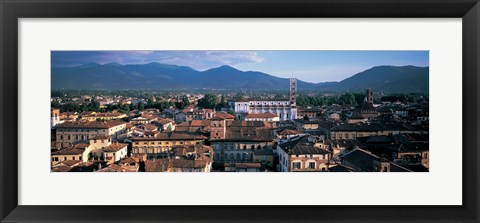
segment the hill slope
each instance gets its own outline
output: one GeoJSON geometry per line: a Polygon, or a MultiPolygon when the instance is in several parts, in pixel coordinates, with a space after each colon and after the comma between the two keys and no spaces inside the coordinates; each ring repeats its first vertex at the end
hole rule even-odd
{"type": "Polygon", "coordinates": [[[429,86],[429,67],[401,66],[377,66],[354,75],[341,81],[333,87],[335,91],[363,91],[367,88],[372,88],[379,92],[381,91],[386,92],[396,92],[400,93],[405,92],[428,92],[429,86]]]}
{"type": "MultiPolygon", "coordinates": [[[[257,71],[241,71],[229,66],[223,66],[203,71],[198,71],[188,67],[156,63],[124,65],[112,63],[102,65],[94,63],[90,63],[81,66],[66,68],[52,68],[52,89],[174,89],[222,89],[271,90],[288,90],[288,78],[281,78],[257,71]]],[[[339,82],[328,82],[315,84],[298,80],[298,90],[339,91],[363,91],[367,88],[372,88],[376,91],[393,92],[428,92],[428,68],[409,66],[400,67],[390,66],[379,66],[359,73],[339,82]]]]}

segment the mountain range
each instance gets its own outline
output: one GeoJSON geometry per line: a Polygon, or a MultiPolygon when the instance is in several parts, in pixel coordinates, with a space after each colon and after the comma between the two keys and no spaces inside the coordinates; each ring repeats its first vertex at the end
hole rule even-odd
{"type": "MultiPolygon", "coordinates": [[[[287,78],[281,78],[265,73],[254,71],[241,71],[229,66],[222,66],[204,71],[198,71],[189,67],[164,64],[153,62],[154,63],[122,65],[117,63],[100,64],[91,63],[73,67],[55,67],[51,69],[51,89],[182,89],[212,89],[277,90],[287,90],[289,81],[287,78]]],[[[311,83],[297,80],[298,90],[315,90],[329,92],[353,91],[358,92],[363,91],[367,88],[372,88],[376,91],[388,93],[428,93],[429,79],[429,67],[403,66],[376,66],[338,82],[311,83]]]]}

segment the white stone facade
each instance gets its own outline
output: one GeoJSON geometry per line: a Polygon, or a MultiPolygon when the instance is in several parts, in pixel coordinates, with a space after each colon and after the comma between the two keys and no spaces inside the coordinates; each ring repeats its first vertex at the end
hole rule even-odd
{"type": "Polygon", "coordinates": [[[278,115],[280,120],[292,120],[297,118],[297,108],[291,106],[290,101],[249,101],[245,102],[235,102],[235,113],[240,114],[259,114],[266,113],[270,112],[278,115]]]}

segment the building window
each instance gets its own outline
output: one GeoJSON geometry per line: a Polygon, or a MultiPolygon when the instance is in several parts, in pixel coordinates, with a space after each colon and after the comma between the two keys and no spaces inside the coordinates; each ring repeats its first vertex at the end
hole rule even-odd
{"type": "Polygon", "coordinates": [[[75,157],[73,155],[72,160],[75,160],[75,157]]]}
{"type": "Polygon", "coordinates": [[[309,162],[309,163],[308,166],[309,164],[309,169],[315,169],[315,162],[309,162]]]}
{"type": "Polygon", "coordinates": [[[301,167],[301,163],[299,162],[295,162],[293,163],[292,164],[292,169],[300,169],[301,167]]]}

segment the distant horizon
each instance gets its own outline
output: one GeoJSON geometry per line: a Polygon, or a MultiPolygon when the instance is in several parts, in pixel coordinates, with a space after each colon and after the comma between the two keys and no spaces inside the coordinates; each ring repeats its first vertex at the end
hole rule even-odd
{"type": "Polygon", "coordinates": [[[223,66],[228,66],[241,71],[252,71],[265,73],[280,78],[289,78],[293,76],[300,80],[311,83],[337,82],[374,67],[383,66],[390,66],[401,67],[406,66],[429,67],[429,51],[424,51],[51,51],[51,68],[70,68],[93,64],[105,65],[109,64],[130,65],[143,65],[153,63],[188,67],[201,72],[223,66]]]}
{"type": "MultiPolygon", "coordinates": [[[[95,65],[103,66],[111,64],[117,64],[121,66],[138,65],[158,64],[165,65],[183,67],[187,67],[195,70],[197,70],[191,67],[173,64],[168,64],[164,63],[154,62],[131,64],[123,64],[116,62],[99,63],[95,62],[89,62],[84,64],[66,67],[51,67],[54,68],[80,68],[80,67],[92,64],[97,64],[95,65]]],[[[345,79],[335,81],[313,82],[306,81],[298,78],[293,75],[292,77],[283,77],[263,72],[264,71],[254,70],[242,70],[230,65],[219,65],[221,66],[211,68],[203,71],[198,70],[196,71],[204,72],[210,70],[217,69],[221,67],[230,67],[237,70],[244,72],[258,72],[267,74],[275,77],[282,78],[296,78],[296,79],[307,83],[318,84],[324,83],[339,82],[345,79]]],[[[388,66],[395,67],[407,67],[409,66],[425,68],[429,67],[430,66],[426,66],[404,65],[400,66],[390,65],[380,65],[372,67],[371,67],[353,74],[351,76],[344,78],[346,79],[353,76],[357,74],[376,67],[388,66]]]]}

